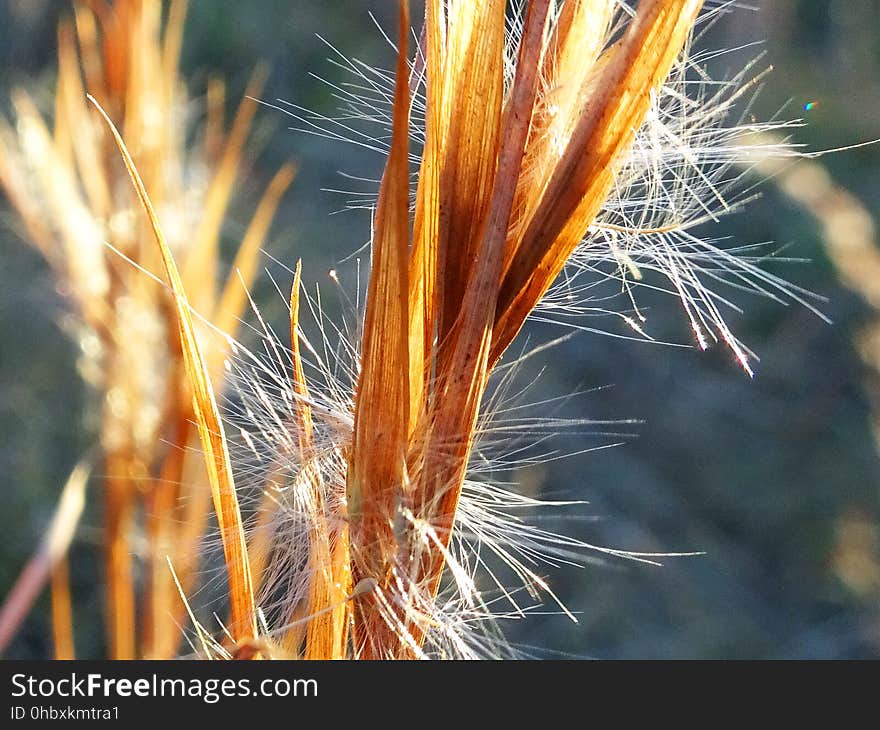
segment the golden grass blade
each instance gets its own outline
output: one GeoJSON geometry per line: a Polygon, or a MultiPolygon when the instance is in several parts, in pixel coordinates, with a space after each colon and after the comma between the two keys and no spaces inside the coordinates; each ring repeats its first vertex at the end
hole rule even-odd
{"type": "MultiPolygon", "coordinates": [[[[347,476],[347,497],[353,558],[357,572],[352,578],[356,584],[362,577],[383,577],[394,554],[394,541],[388,516],[393,513],[394,500],[406,483],[405,462],[407,454],[410,378],[408,335],[409,185],[409,96],[407,51],[409,28],[408,1],[402,0],[400,4],[400,26],[395,88],[391,150],[381,184],[374,225],[372,267],[365,315],[361,371],[357,389],[353,441],[347,476]]],[[[355,603],[355,639],[369,657],[372,648],[366,644],[381,628],[369,605],[370,597],[355,603]]]]}
{"type": "Polygon", "coordinates": [[[304,659],[340,659],[344,657],[347,638],[348,615],[347,596],[350,580],[346,553],[344,563],[334,559],[344,538],[332,535],[326,517],[320,471],[314,462],[313,423],[308,390],[301,355],[299,328],[299,305],[301,285],[301,262],[297,261],[290,301],[291,350],[292,354],[292,380],[295,397],[295,416],[302,468],[301,477],[308,483],[313,503],[311,511],[314,521],[311,526],[309,563],[312,574],[306,611],[305,632],[297,621],[284,638],[284,648],[292,655],[298,654],[303,634],[305,634],[304,659]]]}
{"type": "Polygon", "coordinates": [[[165,99],[170,101],[173,96],[178,79],[178,68],[182,45],[185,22],[189,0],[172,0],[168,11],[168,15],[161,52],[161,65],[165,87],[165,99]]]}
{"type": "MultiPolygon", "coordinates": [[[[433,594],[437,590],[445,561],[444,550],[450,540],[458,501],[469,457],[481,398],[485,388],[497,293],[512,209],[537,95],[543,40],[551,8],[551,0],[533,0],[528,8],[515,80],[502,131],[501,151],[488,219],[484,226],[479,252],[465,293],[460,316],[453,332],[453,344],[448,373],[441,373],[426,464],[422,477],[422,497],[415,502],[432,511],[423,515],[439,534],[443,549],[435,551],[424,570],[433,594]]],[[[414,626],[411,631],[416,635],[420,629],[414,626]]]]}
{"type": "MultiPolygon", "coordinates": [[[[526,156],[514,206],[518,235],[511,236],[511,243],[515,243],[534,214],[562,152],[565,148],[588,100],[591,84],[599,74],[597,60],[602,51],[617,3],[613,0],[571,0],[564,4],[543,58],[542,81],[543,85],[542,102],[536,107],[526,156]]],[[[506,268],[514,252],[515,246],[509,246],[505,263],[506,268]]]]}
{"type": "Polygon", "coordinates": [[[62,103],[63,113],[55,119],[56,126],[63,120],[69,120],[76,143],[73,147],[81,180],[91,209],[96,217],[106,219],[111,209],[111,196],[106,177],[102,173],[104,168],[99,141],[96,137],[97,130],[89,116],[84,102],[85,94],[81,80],[73,30],[68,24],[62,24],[59,33],[59,77],[57,94],[62,103]]]}
{"type": "Polygon", "coordinates": [[[299,309],[301,282],[301,261],[297,261],[290,297],[290,325],[292,372],[293,391],[296,397],[295,408],[299,446],[304,464],[308,461],[312,452],[313,424],[309,396],[301,354],[299,326],[299,309]]]}
{"type": "Polygon", "coordinates": [[[199,306],[212,302],[214,298],[214,282],[219,241],[222,224],[231,195],[247,137],[257,106],[254,99],[260,95],[267,76],[266,69],[261,66],[256,69],[249,82],[228,136],[220,162],[211,182],[205,201],[202,217],[194,236],[192,251],[183,266],[183,274],[186,281],[199,284],[199,290],[193,294],[193,301],[199,306]]]}
{"type": "Polygon", "coordinates": [[[80,53],[85,81],[85,85],[89,92],[102,102],[106,103],[108,95],[104,73],[104,65],[95,14],[92,9],[81,3],[74,3],[74,16],[77,35],[79,41],[80,53]]]}
{"type": "Polygon", "coordinates": [[[260,251],[280,201],[295,176],[295,165],[285,164],[274,176],[262,198],[245,234],[222,292],[219,302],[211,321],[218,330],[225,333],[234,331],[242,314],[247,301],[246,291],[251,285],[256,275],[260,251]]]}
{"type": "Polygon", "coordinates": [[[505,0],[457,0],[448,6],[447,40],[442,80],[428,80],[429,84],[442,83],[443,116],[449,125],[442,138],[440,194],[443,204],[439,211],[439,270],[443,272],[442,299],[438,336],[441,346],[457,318],[478,246],[481,229],[488,211],[497,164],[500,127],[504,93],[504,60],[505,0]]]}
{"type": "MultiPolygon", "coordinates": [[[[133,24],[132,16],[134,8],[132,3],[116,3],[112,7],[102,3],[91,3],[100,27],[104,78],[109,99],[126,100],[130,67],[128,54],[134,34],[130,30],[133,24]]],[[[117,112],[123,110],[111,110],[117,112]]]]}
{"type": "Polygon", "coordinates": [[[52,632],[53,637],[54,655],[55,660],[75,660],[75,648],[72,621],[72,608],[70,590],[68,563],[66,556],[62,556],[52,572],[50,585],[51,597],[52,632]]]}
{"type": "Polygon", "coordinates": [[[501,287],[491,359],[496,361],[519,331],[528,315],[553,282],[592,221],[611,188],[616,161],[631,143],[649,108],[652,91],[666,78],[676,58],[688,40],[691,28],[702,5],[702,0],[650,0],[640,3],[618,51],[604,71],[585,113],[580,120],[516,252],[501,287]]]}
{"type": "Polygon", "coordinates": [[[198,341],[185,292],[178,270],[167,244],[147,193],[124,142],[112,122],[94,98],[90,99],[104,119],[116,142],[138,195],[149,218],[162,258],[177,313],[182,348],[188,377],[193,392],[193,407],[203,448],[228,571],[231,618],[229,629],[236,642],[244,643],[257,638],[257,618],[247,549],[224,430],[212,388],[208,369],[198,341]]]}
{"type": "Polygon", "coordinates": [[[351,607],[352,581],[349,531],[347,525],[341,524],[334,535],[331,535],[331,563],[330,567],[332,579],[330,598],[332,637],[330,644],[330,650],[326,658],[334,660],[345,659],[351,622],[351,607]]]}
{"type": "Polygon", "coordinates": [[[425,146],[420,169],[412,237],[413,241],[409,273],[409,287],[410,324],[409,335],[410,367],[412,372],[410,398],[410,438],[426,414],[425,397],[431,376],[438,308],[442,307],[441,290],[438,286],[439,227],[440,223],[440,163],[445,135],[442,93],[444,26],[444,6],[441,0],[429,0],[426,5],[426,17],[422,34],[425,40],[427,87],[425,146]]]}
{"type": "Polygon", "coordinates": [[[34,601],[39,595],[51,573],[66,553],[76,530],[84,506],[86,489],[90,468],[86,461],[82,461],[74,468],[63,489],[53,517],[39,548],[22,571],[6,598],[0,611],[0,656],[5,651],[27,614],[34,601]]]}
{"type": "MultiPolygon", "coordinates": [[[[283,651],[291,658],[299,658],[302,652],[303,637],[306,636],[305,656],[317,659],[333,658],[328,655],[331,650],[325,643],[331,635],[324,623],[324,610],[329,601],[326,566],[329,562],[329,542],[324,519],[312,527],[309,563],[313,574],[305,616],[296,615],[280,640],[283,651]]],[[[319,519],[322,515],[322,494],[317,481],[321,475],[310,463],[313,458],[313,423],[307,385],[301,355],[299,327],[299,307],[301,287],[301,261],[297,261],[290,297],[290,327],[292,382],[295,397],[294,410],[302,478],[308,481],[316,503],[312,511],[319,519]]],[[[272,549],[272,518],[277,506],[276,497],[267,491],[263,496],[257,514],[257,525],[249,544],[251,563],[258,587],[272,549]]],[[[266,480],[271,484],[279,473],[266,480]]]]}

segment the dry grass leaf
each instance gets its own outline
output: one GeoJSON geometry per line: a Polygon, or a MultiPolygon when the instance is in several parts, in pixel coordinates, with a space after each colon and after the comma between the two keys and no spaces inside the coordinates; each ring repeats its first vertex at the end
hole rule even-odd
{"type": "Polygon", "coordinates": [[[505,271],[509,266],[517,242],[522,238],[523,228],[533,216],[554,170],[591,95],[592,83],[598,74],[599,59],[613,20],[616,4],[614,0],[572,0],[563,5],[552,35],[547,41],[542,64],[540,101],[534,110],[526,155],[514,205],[514,227],[505,256],[505,271]]]}
{"type": "Polygon", "coordinates": [[[295,173],[295,165],[288,163],[280,168],[268,186],[248,227],[236,254],[230,273],[223,288],[211,320],[216,329],[224,333],[235,331],[239,319],[242,315],[247,304],[247,291],[256,277],[259,257],[272,221],[283,196],[293,180],[295,173]]]}
{"type": "MultiPolygon", "coordinates": [[[[424,403],[432,374],[437,312],[442,306],[442,290],[439,283],[440,210],[440,174],[441,156],[447,134],[443,109],[443,92],[441,83],[430,83],[426,89],[427,101],[425,144],[418,178],[409,271],[409,342],[411,379],[409,419],[412,439],[416,438],[415,429],[424,430],[426,413],[424,403]]],[[[428,79],[442,79],[444,61],[442,29],[445,25],[445,4],[440,0],[428,0],[425,11],[426,16],[423,34],[427,45],[424,71],[428,79]]]]}
{"type": "Polygon", "coordinates": [[[441,106],[443,119],[439,165],[440,185],[438,210],[425,214],[438,216],[439,269],[442,273],[437,338],[442,349],[459,313],[466,286],[473,268],[480,242],[479,237],[489,208],[497,166],[501,115],[504,99],[504,82],[505,0],[458,0],[448,5],[443,73],[439,80],[430,80],[429,96],[433,91],[441,106]]]}
{"type": "MultiPolygon", "coordinates": [[[[488,216],[480,232],[480,243],[456,324],[452,332],[448,370],[441,371],[425,465],[420,486],[423,492],[415,501],[422,508],[421,517],[428,519],[445,545],[450,540],[460,490],[471,449],[481,398],[487,382],[487,371],[498,285],[514,199],[537,95],[542,44],[551,7],[551,0],[535,0],[528,6],[517,72],[502,127],[500,154],[488,216]]],[[[432,593],[436,592],[445,559],[442,551],[436,551],[425,571],[432,593]]]]}
{"type": "Polygon", "coordinates": [[[192,300],[198,308],[202,308],[214,300],[214,291],[220,231],[231,196],[248,133],[257,107],[255,99],[260,96],[268,73],[264,67],[259,67],[252,76],[235,117],[231,131],[227,138],[217,170],[212,179],[205,201],[203,214],[194,235],[191,252],[183,269],[183,274],[186,281],[201,282],[200,291],[192,300]]]}
{"type": "Polygon", "coordinates": [[[244,643],[257,637],[257,616],[246,543],[224,430],[215,398],[207,366],[198,341],[182,281],[146,190],[123,140],[110,119],[94,98],[89,97],[104,119],[122,155],[136,191],[150,220],[161,255],[168,283],[173,295],[179,323],[181,343],[189,382],[192,388],[193,406],[204,454],[223,546],[229,581],[229,596],[231,611],[230,633],[236,642],[244,643]]]}
{"type": "Polygon", "coordinates": [[[301,263],[297,261],[290,300],[292,375],[293,392],[296,399],[294,406],[301,463],[303,467],[301,473],[308,486],[308,493],[312,503],[309,542],[309,567],[311,578],[305,613],[305,631],[297,624],[285,636],[285,649],[290,653],[297,655],[303,634],[305,638],[304,659],[341,659],[345,657],[348,634],[348,596],[350,580],[349,556],[347,549],[347,527],[328,524],[321,470],[316,463],[313,438],[314,428],[300,346],[299,313],[301,282],[301,263]]]}
{"type": "MultiPolygon", "coordinates": [[[[408,285],[409,249],[409,95],[407,53],[409,28],[408,2],[401,2],[399,42],[394,111],[392,147],[382,182],[375,216],[372,267],[366,307],[360,378],[358,383],[353,439],[347,477],[347,498],[352,544],[355,583],[365,576],[385,575],[394,558],[395,542],[387,517],[393,513],[395,500],[407,481],[406,466],[410,391],[408,285]]],[[[367,643],[372,638],[374,617],[370,615],[363,622],[355,621],[355,641],[359,644],[367,643]]],[[[355,604],[356,615],[364,610],[365,600],[355,604]]]]}
{"type": "Polygon", "coordinates": [[[685,46],[703,0],[651,0],[639,4],[637,12],[613,57],[597,82],[596,89],[548,183],[540,203],[517,246],[500,288],[492,356],[493,363],[498,359],[519,331],[528,315],[546,292],[585,233],[612,187],[615,165],[631,143],[649,108],[651,96],[668,75],[673,63],[685,46]]]}

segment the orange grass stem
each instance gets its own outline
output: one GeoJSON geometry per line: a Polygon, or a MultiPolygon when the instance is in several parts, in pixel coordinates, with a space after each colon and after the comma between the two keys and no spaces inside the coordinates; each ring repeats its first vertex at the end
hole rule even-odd
{"type": "MultiPolygon", "coordinates": [[[[409,93],[407,52],[409,28],[408,1],[402,0],[400,4],[398,50],[391,150],[381,185],[375,217],[372,265],[364,327],[362,363],[356,398],[353,441],[346,480],[347,499],[354,582],[388,575],[396,551],[391,516],[405,481],[409,416],[410,376],[408,331],[409,201],[409,93]]],[[[354,641],[367,659],[373,655],[374,640],[384,623],[377,616],[372,598],[368,596],[354,603],[354,641]]]]}

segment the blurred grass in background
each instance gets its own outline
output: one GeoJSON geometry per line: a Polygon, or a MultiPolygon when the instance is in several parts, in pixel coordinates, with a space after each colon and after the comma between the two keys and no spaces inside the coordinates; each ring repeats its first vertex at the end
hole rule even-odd
{"type": "MultiPolygon", "coordinates": [[[[865,371],[852,338],[871,313],[866,305],[838,282],[813,219],[767,184],[761,200],[723,222],[723,234],[742,244],[773,240],[809,263],[775,264],[774,272],[829,299],[822,309],[834,322],[829,326],[806,310],[751,298],[740,301],[746,314],[730,318],[734,331],[762,357],[754,382],[741,373],[723,349],[706,353],[581,334],[533,364],[545,367],[532,399],[598,388],[563,405],[562,415],[602,419],[638,419],[624,445],[523,470],[517,476],[524,488],[591,502],[567,513],[560,528],[594,543],[641,551],[706,551],[702,557],[672,559],[661,568],[619,562],[549,572],[550,582],[581,622],[539,613],[507,627],[513,641],[540,656],[648,657],[655,658],[806,657],[827,658],[880,656],[880,462],[871,426],[865,371]]],[[[14,218],[2,203],[0,225],[0,474],[4,503],[0,541],[0,593],[5,594],[39,539],[70,468],[95,439],[95,410],[75,370],[76,349],[59,328],[66,308],[43,262],[14,234],[14,218]]],[[[835,147],[880,137],[880,4],[875,0],[767,0],[758,11],[739,10],[712,29],[703,46],[735,48],[760,39],[765,43],[719,59],[716,71],[732,71],[762,51],[774,66],[753,112],[760,118],[772,115],[790,100],[782,116],[804,116],[810,124],[796,135],[813,150],[835,147]]],[[[209,72],[227,78],[230,104],[238,98],[255,63],[265,58],[273,69],[264,99],[282,98],[327,114],[335,107],[329,91],[308,73],[339,81],[344,75],[325,61],[332,52],[314,35],[319,33],[347,54],[387,68],[392,55],[366,11],[390,28],[390,2],[191,0],[182,66],[194,92],[202,91],[209,72]]],[[[257,197],[280,162],[295,158],[301,171],[277,219],[269,251],[287,264],[302,256],[305,280],[318,281],[330,293],[326,271],[367,241],[369,218],[363,211],[330,216],[345,200],[320,188],[346,187],[337,171],[375,176],[382,162],[374,154],[286,130],[290,120],[267,108],[258,114],[258,153],[242,200],[241,226],[227,225],[226,241],[235,242],[257,197]]],[[[4,0],[0,5],[0,103],[7,114],[10,88],[21,84],[49,99],[54,72],[55,26],[68,5],[62,0],[4,0]]],[[[71,559],[78,657],[102,656],[100,519],[91,503],[74,546],[71,559]]],[[[855,194],[876,218],[880,211],[880,145],[823,158],[835,181],[855,194]]],[[[38,603],[8,657],[51,656],[48,606],[38,603]]],[[[660,339],[688,342],[687,324],[672,299],[648,297],[650,334],[660,339]]],[[[269,318],[283,315],[284,304],[267,279],[254,293],[269,318]]],[[[565,436],[558,447],[576,450],[613,442],[615,438],[565,436]]],[[[266,258],[266,264],[285,282],[283,270],[266,258]]]]}

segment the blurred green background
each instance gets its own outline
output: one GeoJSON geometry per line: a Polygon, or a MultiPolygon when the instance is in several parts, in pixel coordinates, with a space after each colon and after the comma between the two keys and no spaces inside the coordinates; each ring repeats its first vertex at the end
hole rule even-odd
{"type": "MultiPolygon", "coordinates": [[[[880,466],[869,410],[877,381],[860,361],[852,338],[875,313],[839,283],[813,219],[767,184],[762,199],[712,232],[744,242],[772,241],[792,245],[785,253],[810,260],[784,267],[786,279],[826,297],[830,326],[803,308],[744,297],[745,314],[729,318],[735,332],[761,356],[754,381],[742,374],[723,349],[703,353],[583,334],[540,359],[545,367],[534,399],[595,388],[563,406],[564,416],[636,420],[624,445],[524,470],[517,476],[529,490],[587,500],[590,504],[548,520],[550,526],[596,544],[641,551],[704,551],[704,556],[667,560],[662,568],[619,561],[548,571],[549,581],[580,621],[540,613],[505,626],[511,641],[531,655],[618,658],[835,658],[880,657],[880,466]]],[[[66,309],[42,260],[15,235],[9,207],[0,200],[0,569],[0,596],[5,594],[41,536],[62,483],[95,434],[94,407],[75,370],[76,350],[61,329],[66,309]]],[[[880,3],[876,0],[767,0],[759,10],[739,10],[713,28],[703,45],[735,47],[758,40],[764,43],[728,60],[730,70],[762,51],[774,68],[754,112],[765,119],[790,102],[783,115],[801,116],[804,102],[818,102],[795,139],[817,150],[880,138],[880,3]]],[[[379,23],[391,28],[393,3],[295,0],[191,0],[183,61],[192,91],[202,90],[209,71],[228,79],[232,105],[256,62],[265,58],[273,69],[265,99],[281,98],[330,114],[335,100],[309,72],[340,80],[317,33],[350,55],[388,68],[392,54],[366,13],[373,9],[379,23]]],[[[285,262],[302,256],[305,280],[326,281],[326,270],[366,241],[370,223],[363,211],[330,216],[344,201],[321,188],[345,187],[338,170],[376,176],[382,162],[375,155],[287,130],[290,120],[266,108],[258,113],[257,156],[239,201],[240,221],[252,210],[256,196],[281,161],[295,158],[301,171],[275,225],[270,252],[285,262]]],[[[49,93],[55,71],[55,24],[68,9],[65,0],[0,0],[0,104],[7,115],[9,91],[18,84],[49,93]]],[[[74,604],[79,656],[102,656],[99,505],[90,505],[72,551],[74,604]]],[[[836,182],[854,193],[876,218],[880,211],[880,145],[823,158],[836,182]]],[[[7,657],[50,657],[48,601],[38,602],[7,657]]],[[[688,341],[687,322],[672,298],[651,300],[651,333],[661,339],[688,341]]],[[[555,445],[577,450],[615,441],[601,436],[565,436],[555,445]]],[[[255,294],[273,315],[282,312],[277,296],[266,284],[255,294]]],[[[240,231],[234,215],[225,233],[231,242],[240,231]]]]}

